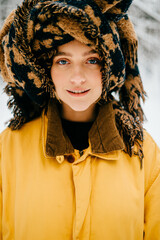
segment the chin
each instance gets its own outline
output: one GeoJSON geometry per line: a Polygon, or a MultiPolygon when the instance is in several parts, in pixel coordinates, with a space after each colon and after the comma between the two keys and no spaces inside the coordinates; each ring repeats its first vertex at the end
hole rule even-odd
{"type": "Polygon", "coordinates": [[[91,103],[88,103],[88,105],[85,101],[85,103],[79,103],[81,102],[77,103],[72,103],[67,105],[74,111],[79,112],[87,111],[86,110],[88,109],[95,104],[91,103]]]}
{"type": "Polygon", "coordinates": [[[81,105],[83,106],[77,105],[70,105],[69,107],[73,110],[79,112],[85,111],[91,106],[89,105],[81,105]]]}

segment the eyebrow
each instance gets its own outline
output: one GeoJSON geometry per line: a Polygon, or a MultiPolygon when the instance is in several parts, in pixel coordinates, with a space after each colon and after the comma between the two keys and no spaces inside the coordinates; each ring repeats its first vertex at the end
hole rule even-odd
{"type": "MultiPolygon", "coordinates": [[[[72,57],[72,54],[71,54],[67,52],[57,52],[54,57],[59,56],[68,56],[72,57]]],[[[93,49],[89,51],[84,53],[83,56],[86,56],[92,54],[97,54],[97,51],[96,51],[93,49]]]]}

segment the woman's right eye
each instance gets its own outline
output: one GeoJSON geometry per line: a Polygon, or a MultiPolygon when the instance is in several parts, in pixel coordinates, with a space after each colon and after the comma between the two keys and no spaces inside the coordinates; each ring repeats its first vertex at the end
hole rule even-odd
{"type": "Polygon", "coordinates": [[[60,65],[65,65],[70,63],[68,61],[63,59],[64,60],[58,60],[56,63],[60,65]]]}

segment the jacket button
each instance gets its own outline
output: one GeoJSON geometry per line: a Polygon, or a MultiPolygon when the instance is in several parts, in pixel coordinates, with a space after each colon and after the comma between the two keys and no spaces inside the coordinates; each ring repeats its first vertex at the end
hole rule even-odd
{"type": "Polygon", "coordinates": [[[75,157],[73,155],[70,155],[66,156],[67,161],[71,163],[73,163],[75,161],[75,157]]]}
{"type": "Polygon", "coordinates": [[[60,163],[62,163],[64,160],[64,156],[62,155],[60,156],[56,156],[56,160],[60,163]]]}

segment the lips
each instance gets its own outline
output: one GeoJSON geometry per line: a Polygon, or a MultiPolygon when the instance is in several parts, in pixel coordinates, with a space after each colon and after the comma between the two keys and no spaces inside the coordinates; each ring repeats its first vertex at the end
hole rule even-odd
{"type": "Polygon", "coordinates": [[[90,90],[91,89],[86,89],[88,90],[67,90],[68,93],[73,96],[83,96],[87,94],[90,90]]]}
{"type": "Polygon", "coordinates": [[[70,91],[72,90],[67,90],[67,91],[72,93],[79,94],[89,91],[89,89],[87,90],[76,90],[70,91]]]}

